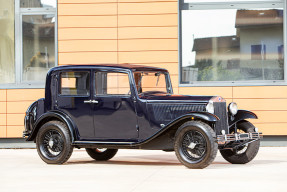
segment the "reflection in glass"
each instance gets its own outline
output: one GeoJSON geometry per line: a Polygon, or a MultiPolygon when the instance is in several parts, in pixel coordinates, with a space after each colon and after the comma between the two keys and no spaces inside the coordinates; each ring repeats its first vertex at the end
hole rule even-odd
{"type": "Polygon", "coordinates": [[[14,1],[0,0],[0,84],[9,83],[14,83],[15,81],[15,72],[14,51],[14,1]]]}
{"type": "Polygon", "coordinates": [[[56,0],[20,0],[20,7],[23,8],[56,8],[56,0]]]}
{"type": "Polygon", "coordinates": [[[195,81],[246,81],[269,80],[283,80],[284,76],[284,61],[283,54],[284,50],[283,43],[283,10],[279,9],[253,9],[247,10],[225,9],[223,10],[205,10],[183,11],[182,22],[182,83],[191,83],[195,81]]]}
{"type": "Polygon", "coordinates": [[[48,69],[55,66],[55,15],[24,15],[22,24],[23,30],[23,81],[44,81],[46,76],[48,69]]]}
{"type": "MultiPolygon", "coordinates": [[[[184,3],[213,3],[224,2],[228,3],[241,2],[251,2],[249,1],[256,2],[256,1],[259,2],[257,1],[264,2],[272,2],[275,0],[184,0],[184,3]]],[[[284,1],[282,0],[277,0],[282,2],[284,1]]]]}

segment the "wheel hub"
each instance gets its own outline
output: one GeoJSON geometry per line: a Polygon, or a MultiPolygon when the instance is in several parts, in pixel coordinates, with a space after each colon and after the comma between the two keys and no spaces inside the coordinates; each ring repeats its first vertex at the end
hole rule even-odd
{"type": "Polygon", "coordinates": [[[52,148],[54,144],[54,142],[52,138],[51,138],[48,143],[50,148],[52,148]]]}
{"type": "Polygon", "coordinates": [[[193,142],[191,142],[188,147],[188,148],[193,149],[195,148],[197,144],[193,142]]]}
{"type": "Polygon", "coordinates": [[[203,158],[206,152],[206,141],[203,135],[198,131],[192,130],[193,131],[188,131],[183,137],[182,143],[183,149],[182,149],[187,158],[191,159],[193,161],[197,161],[202,158],[203,158]]]}

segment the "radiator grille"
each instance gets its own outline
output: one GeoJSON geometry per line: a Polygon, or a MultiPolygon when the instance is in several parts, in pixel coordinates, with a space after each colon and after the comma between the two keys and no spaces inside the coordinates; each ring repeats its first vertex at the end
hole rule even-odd
{"type": "Polygon", "coordinates": [[[215,130],[217,135],[220,134],[221,136],[221,130],[225,130],[226,133],[229,133],[228,126],[228,119],[226,106],[226,102],[214,102],[215,114],[216,116],[220,118],[220,120],[216,122],[215,126],[215,130]]]}

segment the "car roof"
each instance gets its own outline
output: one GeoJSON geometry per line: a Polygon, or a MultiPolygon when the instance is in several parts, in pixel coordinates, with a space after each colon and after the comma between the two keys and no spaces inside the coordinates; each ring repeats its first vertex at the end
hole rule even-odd
{"type": "Polygon", "coordinates": [[[134,71],[157,71],[168,72],[167,70],[162,68],[152,67],[142,65],[128,64],[91,64],[89,65],[68,65],[55,67],[50,70],[50,73],[54,71],[74,69],[91,69],[104,68],[121,69],[126,69],[134,71]]]}

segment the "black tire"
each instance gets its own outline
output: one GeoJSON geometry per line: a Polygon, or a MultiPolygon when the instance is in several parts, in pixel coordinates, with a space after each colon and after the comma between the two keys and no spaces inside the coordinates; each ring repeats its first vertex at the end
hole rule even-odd
{"type": "Polygon", "coordinates": [[[66,162],[70,157],[73,151],[73,147],[71,143],[71,136],[69,131],[66,125],[63,123],[59,121],[52,121],[45,123],[40,129],[36,138],[36,143],[37,151],[42,160],[48,164],[62,164],[66,162]]]}
{"type": "Polygon", "coordinates": [[[116,154],[118,150],[119,149],[104,149],[106,150],[95,148],[86,148],[86,150],[89,156],[94,159],[98,161],[106,161],[114,157],[116,154]]]}
{"type": "MultiPolygon", "coordinates": [[[[232,150],[228,149],[224,150],[220,150],[220,152],[223,158],[227,161],[233,164],[245,164],[249,162],[254,159],[257,154],[259,150],[260,144],[260,140],[258,140],[240,147],[236,150],[232,150]]],[[[246,121],[243,121],[237,124],[237,129],[238,131],[242,131],[246,133],[251,132],[255,132],[255,127],[250,122],[246,121]]]]}
{"type": "Polygon", "coordinates": [[[206,167],[211,164],[214,160],[216,156],[218,148],[218,145],[215,138],[216,138],[215,132],[213,130],[208,124],[198,121],[188,121],[179,127],[176,133],[174,147],[176,155],[178,159],[182,164],[188,168],[197,169],[202,169],[206,167]]]}

